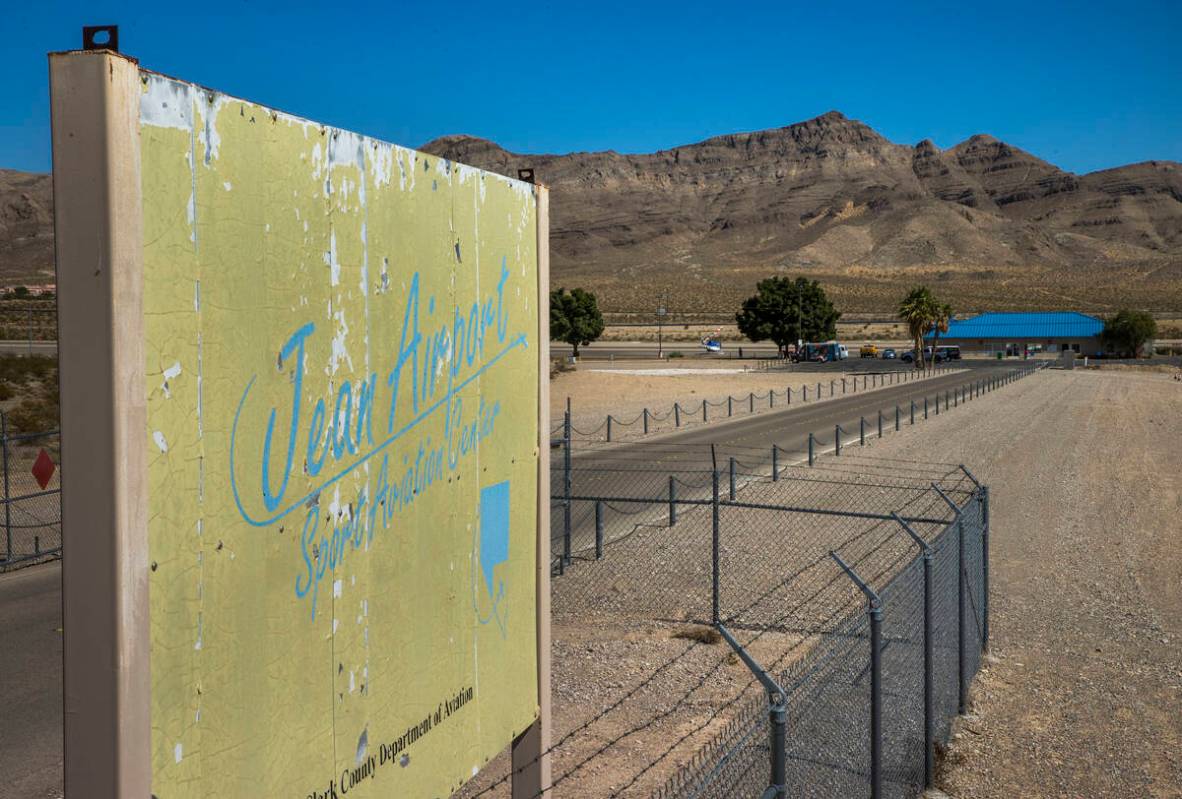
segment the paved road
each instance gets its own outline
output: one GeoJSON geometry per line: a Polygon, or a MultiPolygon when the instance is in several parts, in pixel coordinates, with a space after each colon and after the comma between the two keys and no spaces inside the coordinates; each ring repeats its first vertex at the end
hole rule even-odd
{"type": "Polygon", "coordinates": [[[61,796],[62,774],[62,664],[61,575],[60,562],[55,562],[0,575],[0,785],[0,795],[36,799],[61,796]]]}
{"type": "MultiPolygon", "coordinates": [[[[741,457],[753,450],[770,450],[773,443],[787,454],[806,455],[808,434],[814,432],[822,444],[833,445],[834,425],[840,425],[855,436],[859,432],[859,418],[865,417],[875,428],[879,409],[886,413],[893,428],[895,405],[900,407],[906,423],[910,423],[910,401],[917,401],[917,419],[922,419],[924,397],[928,397],[930,412],[935,414],[934,397],[988,378],[1016,372],[1020,367],[1016,362],[976,361],[965,360],[954,365],[957,371],[925,379],[909,381],[877,389],[828,398],[831,384],[820,374],[825,400],[821,402],[801,402],[799,392],[791,406],[737,419],[706,424],[601,451],[576,452],[575,458],[581,466],[601,462],[629,460],[676,465],[698,462],[710,444],[715,444],[719,453],[741,457]],[[659,441],[660,447],[645,446],[659,441]],[[657,448],[663,453],[653,457],[657,448]]],[[[949,394],[950,402],[956,395],[949,394]]]]}
{"type": "MultiPolygon", "coordinates": [[[[878,435],[878,413],[883,412],[883,435],[894,434],[896,406],[899,410],[900,429],[905,433],[911,426],[911,403],[915,401],[915,425],[923,425],[925,397],[929,414],[940,412],[964,413],[962,396],[975,394],[978,384],[1018,372],[1023,367],[1016,362],[964,361],[965,370],[812,403],[795,403],[790,407],[727,421],[703,425],[626,444],[580,450],[576,441],[572,458],[572,494],[576,497],[656,498],[668,495],[668,476],[673,473],[687,486],[677,488],[679,498],[707,498],[712,444],[715,448],[724,494],[729,490],[729,458],[735,457],[739,474],[770,476],[773,444],[778,448],[779,465],[807,460],[809,433],[815,436],[815,453],[828,455],[835,447],[835,425],[841,425],[843,448],[859,446],[860,420],[865,418],[867,440],[878,435]]],[[[595,533],[594,504],[589,501],[572,502],[572,553],[592,551],[595,533]]],[[[651,512],[614,520],[615,529],[604,532],[607,539],[628,533],[636,523],[654,521],[668,513],[666,506],[654,505],[651,512]]],[[[565,526],[560,502],[552,508],[552,534],[556,553],[560,548],[565,526]]],[[[562,473],[552,473],[552,494],[561,495],[562,473]]],[[[617,503],[616,508],[637,512],[642,506],[617,503]]],[[[552,452],[555,465],[561,469],[561,448],[552,452]]]]}

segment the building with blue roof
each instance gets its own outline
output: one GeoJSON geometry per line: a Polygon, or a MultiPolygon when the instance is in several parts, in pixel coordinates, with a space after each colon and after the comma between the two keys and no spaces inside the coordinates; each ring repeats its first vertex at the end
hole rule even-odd
{"type": "MultiPolygon", "coordinates": [[[[996,352],[1018,355],[1034,350],[1057,352],[1069,350],[1087,355],[1094,355],[1101,351],[1100,334],[1105,324],[1100,318],[1077,312],[989,312],[967,319],[955,319],[950,322],[948,332],[939,334],[939,345],[955,345],[964,350],[996,352]]],[[[934,332],[924,337],[930,341],[935,338],[934,332]]]]}

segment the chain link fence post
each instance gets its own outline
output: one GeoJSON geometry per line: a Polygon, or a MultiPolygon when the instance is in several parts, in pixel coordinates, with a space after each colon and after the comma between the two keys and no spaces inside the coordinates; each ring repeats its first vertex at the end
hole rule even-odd
{"type": "Polygon", "coordinates": [[[772,481],[777,483],[779,479],[778,456],[778,445],[773,444],[771,453],[772,469],[772,481]]]}
{"type": "Polygon", "coordinates": [[[9,460],[9,453],[7,429],[7,413],[0,410],[0,440],[3,450],[3,472],[5,515],[5,531],[6,547],[4,560],[13,560],[11,515],[9,460]]]}
{"type": "Polygon", "coordinates": [[[596,560],[601,560],[603,556],[604,533],[603,520],[603,503],[600,499],[595,501],[595,542],[596,560]]]}
{"type": "Polygon", "coordinates": [[[729,458],[729,499],[733,502],[736,498],[736,460],[733,456],[729,458]]]}
{"type": "Polygon", "coordinates": [[[965,604],[967,587],[965,583],[966,554],[966,544],[964,534],[963,518],[958,515],[957,520],[958,555],[958,679],[958,713],[962,715],[966,713],[968,693],[967,670],[967,633],[965,621],[965,604]]]}
{"type": "Polygon", "coordinates": [[[835,425],[835,457],[839,457],[841,453],[841,429],[840,425],[835,425]]]}
{"type": "Polygon", "coordinates": [[[649,412],[647,408],[644,408],[642,412],[643,422],[643,432],[646,436],[649,432],[649,412]]]}
{"type": "Polygon", "coordinates": [[[677,522],[676,499],[676,492],[675,477],[670,474],[668,483],[669,491],[668,509],[669,513],[669,527],[673,527],[677,522]]]}
{"type": "Polygon", "coordinates": [[[674,409],[675,427],[680,428],[680,407],[678,402],[675,402],[674,409]]]}
{"type": "Polygon", "coordinates": [[[989,553],[990,531],[989,506],[989,486],[983,486],[980,490],[982,509],[982,557],[983,561],[982,574],[982,604],[983,608],[982,643],[982,648],[988,652],[989,646],[990,619],[989,604],[990,598],[989,581],[990,557],[989,553]]]}
{"type": "Polygon", "coordinates": [[[878,437],[880,440],[883,436],[883,415],[880,408],[877,412],[877,423],[878,437]]]}
{"type": "Polygon", "coordinates": [[[715,625],[720,624],[720,513],[719,476],[716,467],[712,472],[712,618],[715,625]]]}
{"type": "Polygon", "coordinates": [[[612,440],[612,427],[613,417],[609,414],[606,419],[606,439],[609,444],[612,440]]]}
{"type": "Polygon", "coordinates": [[[570,405],[570,398],[567,397],[567,408],[564,415],[564,451],[563,455],[564,469],[563,483],[564,491],[563,526],[563,553],[560,562],[560,575],[564,572],[566,566],[570,564],[572,544],[571,540],[572,532],[572,466],[571,462],[572,436],[572,429],[570,405]]]}
{"type": "Polygon", "coordinates": [[[934,554],[930,545],[896,513],[892,512],[894,519],[921,549],[923,564],[923,612],[924,726],[924,788],[934,788],[935,710],[934,683],[933,590],[934,588],[933,577],[934,554]]]}
{"type": "Polygon", "coordinates": [[[865,430],[866,426],[864,417],[860,417],[860,439],[859,443],[861,447],[865,445],[865,430]]]}
{"type": "Polygon", "coordinates": [[[702,419],[703,423],[708,422],[707,399],[703,398],[702,403],[702,419]]]}
{"type": "Polygon", "coordinates": [[[815,458],[815,439],[814,435],[811,431],[808,436],[808,464],[811,468],[814,464],[815,458]]]}
{"type": "Polygon", "coordinates": [[[871,799],[879,799],[883,796],[882,777],[882,653],[881,632],[883,608],[880,596],[834,551],[830,551],[830,556],[863,593],[869,602],[867,610],[870,626],[870,675],[871,679],[870,714],[870,777],[871,799]]]}

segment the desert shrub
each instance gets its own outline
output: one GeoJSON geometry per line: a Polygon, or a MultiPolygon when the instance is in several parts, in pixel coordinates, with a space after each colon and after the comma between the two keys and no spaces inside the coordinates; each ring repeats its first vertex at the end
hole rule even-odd
{"type": "Polygon", "coordinates": [[[722,639],[720,633],[712,627],[698,626],[679,628],[672,633],[671,637],[676,639],[689,640],[705,644],[713,645],[719,643],[722,639]]]}

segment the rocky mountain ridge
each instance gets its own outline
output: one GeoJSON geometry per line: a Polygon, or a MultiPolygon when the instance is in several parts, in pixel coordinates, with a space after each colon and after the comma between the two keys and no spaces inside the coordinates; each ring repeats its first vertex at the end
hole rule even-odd
{"type": "MultiPolygon", "coordinates": [[[[1160,310],[1182,310],[1182,163],[1154,160],[1077,176],[989,135],[977,135],[943,151],[927,139],[913,146],[891,142],[868,126],[836,112],[777,129],[724,135],[649,154],[606,152],[536,155],[512,153],[489,141],[468,136],[446,136],[423,145],[426,152],[512,176],[527,166],[551,189],[552,283],[597,290],[605,307],[616,312],[651,313],[657,293],[668,292],[670,306],[682,312],[728,313],[768,274],[805,275],[822,281],[846,311],[888,311],[909,285],[925,281],[961,309],[1012,308],[1071,308],[1101,312],[1125,303],[1160,310]]],[[[50,176],[0,170],[0,281],[7,285],[52,282],[52,194],[50,176]]]]}
{"type": "Polygon", "coordinates": [[[423,146],[429,152],[515,177],[518,167],[533,167],[538,180],[551,188],[552,270],[556,283],[578,283],[605,293],[610,308],[643,311],[654,288],[667,287],[692,305],[694,293],[733,302],[761,276],[781,271],[818,277],[857,308],[880,309],[905,282],[927,281],[967,306],[1096,307],[1111,305],[1112,293],[1095,291],[1101,285],[1115,285],[1127,301],[1182,306],[1182,289],[1156,290],[1164,277],[1178,278],[1182,251],[1182,164],[1154,160],[1079,176],[988,135],[978,135],[942,151],[928,139],[913,146],[892,143],[865,124],[831,111],[815,119],[776,129],[714,137],[698,143],[641,156],[608,152],[537,155],[513,154],[488,141],[467,136],[447,136],[423,146]]]}

